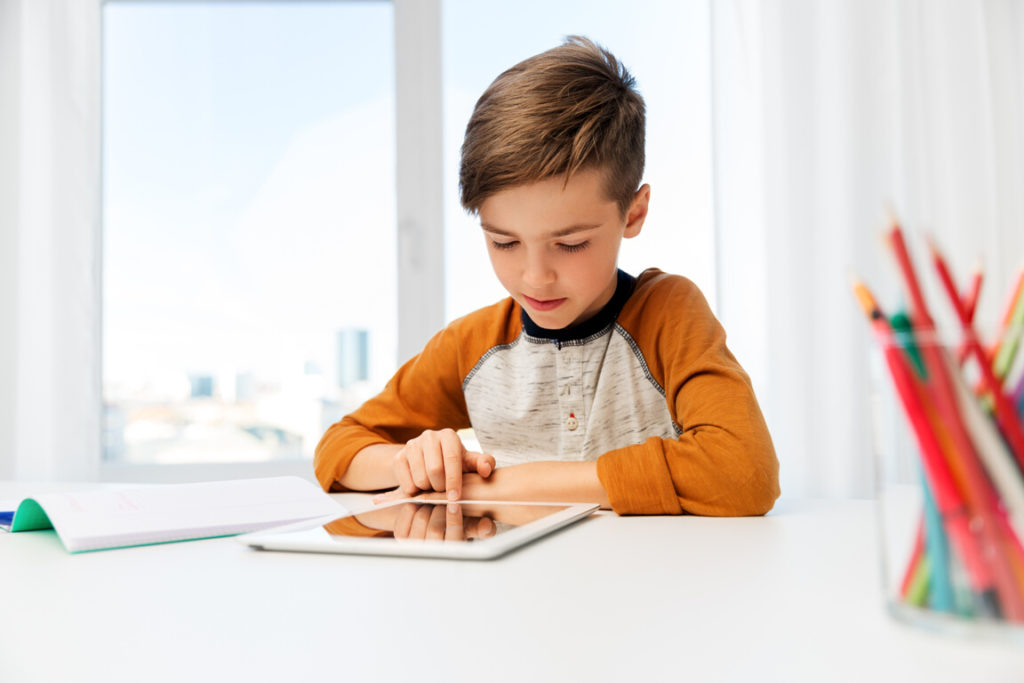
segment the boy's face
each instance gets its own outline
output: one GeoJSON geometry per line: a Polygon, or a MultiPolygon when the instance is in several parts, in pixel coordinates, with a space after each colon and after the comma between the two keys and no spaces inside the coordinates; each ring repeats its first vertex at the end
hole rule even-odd
{"type": "Polygon", "coordinates": [[[622,237],[634,237],[639,233],[647,212],[650,190],[646,184],[637,193],[625,217],[621,215],[618,204],[605,195],[601,171],[594,169],[576,173],[563,188],[563,177],[556,177],[503,190],[489,197],[482,203],[479,212],[492,265],[499,280],[512,297],[525,309],[532,320],[545,329],[561,329],[583,322],[598,312],[611,298],[615,291],[618,251],[622,237]]]}

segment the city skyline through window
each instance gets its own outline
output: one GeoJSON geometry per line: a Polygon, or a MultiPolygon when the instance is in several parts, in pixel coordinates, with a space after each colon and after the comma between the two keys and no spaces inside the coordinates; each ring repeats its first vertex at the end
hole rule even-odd
{"type": "Polygon", "coordinates": [[[391,4],[387,3],[110,3],[104,4],[104,176],[103,219],[105,456],[109,460],[146,463],[258,461],[308,457],[326,426],[366,397],[369,385],[384,381],[395,367],[394,87],[391,4]]]}

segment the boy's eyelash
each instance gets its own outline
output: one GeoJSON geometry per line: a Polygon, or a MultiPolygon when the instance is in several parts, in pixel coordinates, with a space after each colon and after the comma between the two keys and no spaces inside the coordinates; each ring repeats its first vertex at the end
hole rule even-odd
{"type": "MultiPolygon", "coordinates": [[[[557,248],[570,253],[581,251],[589,245],[589,241],[585,241],[577,244],[559,244],[557,248]]],[[[491,240],[492,247],[499,250],[508,250],[514,248],[518,243],[518,241],[502,242],[491,240]]]]}

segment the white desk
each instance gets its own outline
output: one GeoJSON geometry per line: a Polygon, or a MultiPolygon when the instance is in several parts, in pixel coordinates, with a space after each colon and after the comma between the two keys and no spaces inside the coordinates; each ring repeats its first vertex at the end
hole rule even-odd
{"type": "MultiPolygon", "coordinates": [[[[1020,644],[967,641],[910,629],[887,618],[880,601],[872,507],[868,501],[781,503],[769,517],[744,519],[624,518],[602,513],[496,561],[486,563],[271,553],[246,550],[230,538],[69,555],[52,532],[0,534],[0,578],[4,587],[0,610],[0,681],[346,681],[676,680],[681,681],[1024,681],[1024,648],[1020,644]]],[[[0,500],[28,493],[20,486],[0,483],[0,500]]]]}

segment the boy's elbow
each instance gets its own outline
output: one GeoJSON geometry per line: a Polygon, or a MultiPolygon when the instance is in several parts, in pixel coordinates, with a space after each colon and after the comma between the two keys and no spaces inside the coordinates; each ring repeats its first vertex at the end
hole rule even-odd
{"type": "Polygon", "coordinates": [[[715,485],[716,493],[703,501],[695,500],[684,506],[690,512],[703,515],[729,517],[754,516],[762,516],[771,511],[781,493],[778,478],[778,464],[773,451],[762,461],[740,471],[724,472],[715,485]]]}
{"type": "Polygon", "coordinates": [[[767,488],[759,487],[756,491],[751,491],[747,498],[737,511],[735,516],[763,516],[772,510],[780,494],[780,491],[777,482],[773,488],[767,488]]]}
{"type": "Polygon", "coordinates": [[[759,468],[736,488],[734,502],[734,509],[730,514],[734,516],[761,516],[770,512],[781,493],[778,478],[778,465],[772,453],[772,466],[759,468]]]}
{"type": "Polygon", "coordinates": [[[716,500],[703,503],[696,501],[683,501],[685,510],[691,513],[705,516],[724,517],[762,516],[770,512],[779,496],[779,490],[777,485],[773,488],[761,485],[753,486],[743,484],[730,487],[727,495],[720,497],[716,500]]]}

